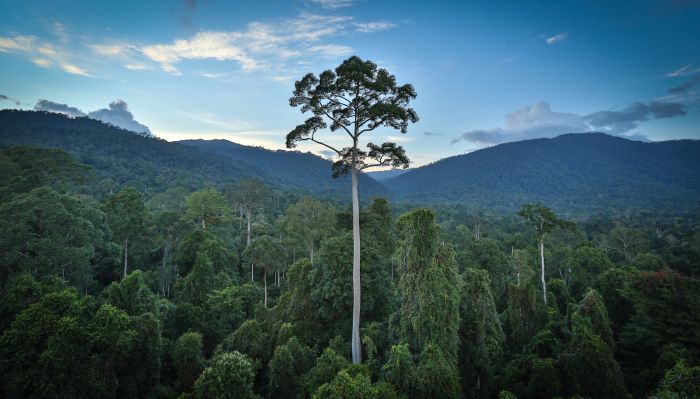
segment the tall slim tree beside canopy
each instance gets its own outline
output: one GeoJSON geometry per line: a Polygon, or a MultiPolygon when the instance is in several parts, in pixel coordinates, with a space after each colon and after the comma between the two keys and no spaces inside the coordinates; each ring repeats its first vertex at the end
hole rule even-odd
{"type": "Polygon", "coordinates": [[[314,115],[292,130],[286,137],[287,148],[294,148],[300,141],[309,141],[325,147],[338,155],[333,165],[333,177],[351,174],[352,187],[353,239],[354,248],[353,267],[353,296],[352,359],[355,364],[361,362],[360,321],[360,238],[358,176],[359,171],[375,166],[408,167],[409,161],[402,147],[390,142],[379,144],[367,143],[368,152],[359,148],[362,135],[385,126],[406,133],[409,122],[416,122],[418,117],[415,111],[407,105],[417,96],[412,84],[397,85],[395,77],[372,62],[353,55],[334,70],[323,71],[318,77],[310,73],[295,83],[295,89],[290,100],[291,107],[301,107],[302,113],[310,112],[314,115]],[[342,148],[329,144],[328,140],[318,137],[319,132],[328,128],[333,133],[348,134],[350,145],[342,148]]]}
{"type": "Polygon", "coordinates": [[[547,296],[545,274],[544,241],[546,235],[558,228],[568,228],[573,226],[573,223],[559,219],[552,210],[540,204],[524,204],[518,212],[518,215],[535,228],[538,241],[541,264],[541,280],[543,292],[544,304],[547,305],[547,296]]]}
{"type": "Polygon", "coordinates": [[[109,197],[104,204],[103,209],[107,217],[108,224],[113,233],[114,241],[122,245],[124,267],[122,277],[126,277],[128,273],[128,261],[131,256],[131,260],[140,260],[132,254],[143,255],[146,246],[144,240],[147,240],[148,220],[150,217],[150,213],[144,202],[140,193],[132,188],[125,188],[114,195],[109,197]],[[129,255],[130,239],[131,239],[132,256],[129,255]]]}

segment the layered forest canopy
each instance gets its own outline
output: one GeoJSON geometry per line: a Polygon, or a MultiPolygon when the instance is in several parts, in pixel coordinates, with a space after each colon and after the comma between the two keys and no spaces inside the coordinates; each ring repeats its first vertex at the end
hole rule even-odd
{"type": "MultiPolygon", "coordinates": [[[[236,398],[692,398],[700,389],[700,215],[689,210],[697,200],[695,142],[639,143],[597,135],[573,136],[501,146],[469,155],[482,160],[505,148],[513,159],[537,163],[563,140],[583,140],[581,153],[599,157],[599,164],[656,169],[645,178],[672,191],[616,193],[621,198],[640,207],[666,195],[674,199],[659,209],[593,212],[569,217],[552,206],[570,197],[553,194],[553,203],[525,204],[533,197],[501,194],[506,206],[480,207],[480,202],[437,201],[426,208],[384,198],[369,199],[361,210],[362,274],[361,364],[351,363],[352,281],[353,237],[349,207],[283,181],[285,171],[231,160],[244,155],[201,151],[186,145],[144,138],[92,121],[40,113],[0,112],[0,324],[0,397],[236,398]],[[648,152],[646,165],[631,165],[642,149],[648,152]],[[629,158],[612,161],[620,147],[628,148],[629,158]],[[533,158],[524,157],[516,144],[529,146],[533,158]]],[[[274,162],[278,155],[297,160],[300,168],[321,164],[330,176],[329,163],[306,155],[252,152],[261,155],[255,162],[274,162]]],[[[438,163],[389,180],[420,176],[438,163]]],[[[544,170],[556,181],[572,171],[559,163],[562,176],[544,170]]],[[[429,187],[438,192],[444,186],[434,182],[429,187]]]]}

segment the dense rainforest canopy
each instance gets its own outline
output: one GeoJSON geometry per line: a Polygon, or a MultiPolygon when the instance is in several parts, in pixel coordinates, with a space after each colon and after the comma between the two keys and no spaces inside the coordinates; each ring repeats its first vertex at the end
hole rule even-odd
{"type": "Polygon", "coordinates": [[[158,190],[96,179],[96,171],[62,150],[16,147],[1,151],[0,208],[0,394],[4,397],[269,398],[551,398],[693,397],[700,389],[700,218],[691,212],[668,217],[654,211],[588,215],[571,220],[555,214],[567,227],[548,230],[542,247],[538,227],[516,213],[437,205],[431,210],[375,198],[362,208],[362,364],[351,364],[349,339],[352,314],[352,240],[349,208],[255,179],[201,188],[163,184],[158,190]],[[547,265],[541,266],[540,249],[547,265]]]}

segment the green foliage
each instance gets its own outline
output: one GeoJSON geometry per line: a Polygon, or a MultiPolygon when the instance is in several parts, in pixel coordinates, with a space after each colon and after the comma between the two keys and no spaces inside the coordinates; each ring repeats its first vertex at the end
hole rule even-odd
{"type": "Polygon", "coordinates": [[[178,272],[182,275],[186,275],[193,269],[198,254],[203,253],[212,261],[215,272],[225,272],[230,275],[234,281],[238,281],[239,277],[238,266],[238,261],[236,254],[227,249],[223,241],[214,235],[209,231],[201,229],[196,229],[182,240],[174,256],[174,261],[178,266],[178,272]]]}
{"type": "Polygon", "coordinates": [[[173,363],[177,371],[177,386],[182,390],[186,392],[190,392],[193,385],[204,368],[205,362],[203,351],[202,335],[197,332],[188,332],[178,338],[172,351],[172,357],[173,363]]]}
{"type": "Polygon", "coordinates": [[[382,378],[390,383],[402,393],[410,397],[415,391],[416,368],[408,344],[404,344],[394,345],[390,348],[387,361],[382,368],[382,378]]]}
{"type": "Polygon", "coordinates": [[[211,362],[203,371],[195,383],[194,388],[195,397],[203,399],[254,399],[260,397],[253,392],[253,384],[255,377],[257,366],[249,357],[238,352],[231,353],[223,353],[214,357],[211,362]]]}
{"type": "MultiPolygon", "coordinates": [[[[352,268],[353,248],[352,234],[345,233],[324,240],[318,253],[318,257],[309,275],[311,290],[311,297],[315,306],[313,310],[319,317],[321,328],[319,332],[323,342],[339,334],[347,334],[351,329],[353,296],[352,291],[352,268]]],[[[386,315],[386,305],[388,301],[390,285],[386,269],[382,267],[384,262],[380,255],[379,249],[376,244],[363,235],[361,263],[361,283],[362,293],[361,312],[364,322],[380,320],[386,315]]]]}
{"type": "Polygon", "coordinates": [[[58,192],[63,193],[72,191],[90,178],[92,171],[90,167],[78,163],[69,153],[56,149],[21,147],[0,150],[0,200],[4,200],[17,193],[25,193],[39,187],[49,187],[58,192]]]}
{"type": "Polygon", "coordinates": [[[571,280],[570,285],[570,291],[574,298],[581,298],[586,292],[596,277],[614,266],[605,253],[601,249],[585,246],[575,250],[567,255],[564,263],[564,267],[571,280]]]}
{"type": "Polygon", "coordinates": [[[303,398],[302,392],[302,376],[313,368],[317,358],[311,349],[301,344],[296,337],[292,337],[286,344],[277,346],[272,357],[269,364],[270,382],[270,396],[277,398],[303,398]]]}
{"type": "Polygon", "coordinates": [[[399,313],[400,321],[400,340],[407,343],[410,348],[419,353],[415,376],[419,397],[458,397],[461,390],[456,365],[458,353],[459,305],[459,291],[461,283],[452,249],[438,241],[438,228],[434,220],[434,213],[426,209],[417,209],[398,217],[397,228],[401,238],[399,243],[400,275],[398,288],[401,298],[399,313]]]}
{"type": "Polygon", "coordinates": [[[679,361],[673,368],[667,371],[663,379],[657,392],[650,397],[653,399],[688,399],[697,398],[700,391],[700,366],[688,367],[683,361],[679,361]]]}
{"type": "Polygon", "coordinates": [[[499,248],[497,241],[489,238],[483,238],[471,241],[466,245],[466,249],[457,253],[457,259],[461,272],[469,268],[482,269],[488,272],[490,284],[490,289],[497,301],[504,297],[506,293],[507,283],[510,279],[512,272],[509,267],[508,261],[505,255],[499,248]]]}
{"type": "Polygon", "coordinates": [[[192,193],[185,198],[186,206],[186,211],[184,215],[185,219],[191,220],[200,225],[204,229],[210,226],[224,223],[230,219],[230,210],[223,196],[215,189],[210,188],[197,191],[192,193]]]}
{"type": "Polygon", "coordinates": [[[507,330],[511,348],[518,353],[531,339],[539,329],[543,326],[545,315],[540,303],[537,299],[537,294],[533,286],[529,284],[524,286],[508,285],[508,303],[505,313],[505,326],[507,330]]]}
{"type": "Polygon", "coordinates": [[[109,303],[118,308],[133,316],[148,312],[156,313],[156,303],[157,297],[148,287],[145,282],[143,272],[139,270],[135,270],[125,277],[119,282],[113,282],[104,292],[109,303]]]}
{"type": "Polygon", "coordinates": [[[310,397],[319,387],[332,381],[338,372],[344,369],[350,365],[349,361],[345,358],[339,355],[332,348],[326,348],[320,356],[316,360],[315,366],[309,370],[304,377],[303,382],[303,389],[304,397],[310,397]]]}
{"type": "Polygon", "coordinates": [[[372,399],[378,397],[379,391],[377,387],[373,385],[370,379],[368,370],[360,365],[354,365],[340,371],[331,382],[321,385],[312,397],[315,399],[372,399]]]}
{"type": "Polygon", "coordinates": [[[461,290],[460,317],[461,323],[459,331],[459,360],[462,385],[464,393],[472,397],[489,397],[488,388],[498,365],[503,352],[505,337],[501,328],[501,324],[489,286],[489,277],[485,270],[468,268],[463,275],[463,286],[461,290]]]}
{"type": "Polygon", "coordinates": [[[4,284],[10,276],[16,273],[31,273],[34,277],[58,276],[81,289],[87,289],[93,285],[92,261],[102,254],[113,253],[113,247],[105,240],[109,235],[102,213],[84,205],[77,198],[56,193],[48,188],[37,188],[28,193],[14,196],[11,200],[0,205],[0,220],[13,222],[9,223],[0,223],[0,262],[3,266],[0,272],[0,283],[4,284]]]}
{"type": "Polygon", "coordinates": [[[231,283],[230,277],[225,272],[215,273],[213,263],[204,252],[199,252],[194,265],[192,271],[184,277],[178,280],[175,285],[176,297],[180,302],[188,302],[195,305],[201,306],[205,304],[210,293],[215,290],[223,288],[231,283]]]}
{"type": "Polygon", "coordinates": [[[309,259],[313,261],[316,249],[321,239],[329,235],[335,225],[335,210],[331,206],[310,197],[304,197],[288,207],[285,213],[284,223],[286,232],[297,239],[304,243],[309,252],[309,259]]]}
{"type": "Polygon", "coordinates": [[[567,348],[559,357],[560,369],[562,373],[562,379],[566,384],[563,390],[570,395],[578,395],[603,399],[623,398],[627,397],[627,390],[624,383],[621,370],[608,345],[596,334],[592,330],[590,321],[575,314],[574,319],[573,336],[567,348]]]}
{"type": "MultiPolygon", "coordinates": [[[[117,382],[128,374],[130,366],[130,356],[139,335],[126,313],[106,304],[98,308],[89,297],[81,297],[72,289],[47,294],[18,314],[9,328],[5,329],[0,337],[0,371],[4,377],[0,390],[11,397],[104,397],[127,396],[117,382]]],[[[143,375],[147,378],[149,366],[143,365],[143,375]]],[[[144,392],[150,391],[149,385],[144,385],[144,392]]]]}
{"type": "Polygon", "coordinates": [[[615,353],[615,346],[613,334],[608,317],[607,311],[603,302],[603,299],[597,291],[590,289],[581,302],[576,312],[576,314],[589,319],[593,333],[599,336],[609,347],[611,352],[615,353]]]}
{"type": "Polygon", "coordinates": [[[240,286],[230,286],[223,289],[214,291],[208,295],[205,307],[206,316],[205,343],[205,347],[208,353],[230,333],[236,330],[245,319],[245,315],[243,309],[242,291],[240,286]]]}
{"type": "Polygon", "coordinates": [[[438,241],[438,228],[434,220],[434,213],[426,209],[417,209],[398,217],[397,228],[401,238],[399,245],[400,272],[399,291],[401,302],[399,313],[401,321],[400,339],[408,344],[411,349],[421,354],[428,344],[434,344],[452,362],[456,361],[459,323],[459,293],[460,280],[452,250],[438,241]]]}
{"type": "Polygon", "coordinates": [[[132,188],[126,188],[107,198],[102,208],[106,216],[107,223],[113,234],[113,241],[118,245],[122,247],[122,262],[124,254],[124,248],[128,248],[128,263],[131,267],[142,268],[149,246],[148,236],[149,238],[148,229],[150,212],[146,206],[140,193],[136,190],[132,188]]]}

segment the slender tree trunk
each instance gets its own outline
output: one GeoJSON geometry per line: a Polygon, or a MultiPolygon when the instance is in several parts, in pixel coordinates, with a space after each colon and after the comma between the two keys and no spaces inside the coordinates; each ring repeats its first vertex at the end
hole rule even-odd
{"type": "Polygon", "coordinates": [[[254,282],[254,265],[255,264],[251,263],[251,282],[254,282]]]}
{"type": "Polygon", "coordinates": [[[547,293],[545,275],[545,271],[544,248],[544,243],[543,239],[540,239],[539,245],[541,261],[541,280],[543,291],[544,303],[546,307],[547,304],[547,293]]]}
{"type": "Polygon", "coordinates": [[[313,266],[314,260],[314,247],[313,240],[310,247],[310,261],[313,266]]]}
{"type": "Polygon", "coordinates": [[[267,284],[266,277],[267,275],[266,270],[268,269],[264,268],[264,307],[267,308],[268,296],[267,284]]]}
{"type": "Polygon", "coordinates": [[[124,246],[124,265],[123,278],[126,277],[128,269],[128,238],[125,238],[123,246],[124,246]]]}
{"type": "Polygon", "coordinates": [[[249,246],[251,241],[251,225],[252,213],[252,209],[248,208],[246,211],[247,217],[247,246],[249,246]]]}
{"type": "Polygon", "coordinates": [[[357,172],[353,161],[351,173],[352,177],[352,204],[353,226],[353,304],[352,331],[352,359],[353,363],[361,363],[362,357],[360,335],[360,315],[361,293],[360,256],[360,234],[359,211],[358,180],[357,172]]]}

